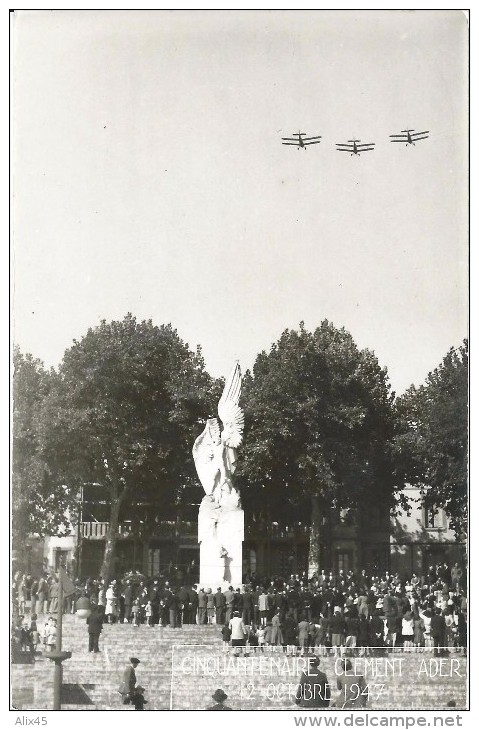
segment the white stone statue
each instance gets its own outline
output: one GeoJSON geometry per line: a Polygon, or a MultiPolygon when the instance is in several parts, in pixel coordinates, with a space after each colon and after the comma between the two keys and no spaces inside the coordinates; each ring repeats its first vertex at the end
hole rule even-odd
{"type": "Polygon", "coordinates": [[[218,415],[224,430],[216,418],[208,419],[203,433],[196,439],[193,449],[193,456],[198,475],[205,492],[205,496],[200,504],[198,523],[198,539],[200,543],[200,584],[204,587],[218,588],[223,583],[240,584],[242,579],[242,542],[244,538],[244,514],[241,508],[240,495],[233,485],[232,478],[236,468],[236,450],[241,443],[244,423],[244,416],[239,404],[241,389],[241,370],[237,361],[225,385],[218,407],[218,415]]]}

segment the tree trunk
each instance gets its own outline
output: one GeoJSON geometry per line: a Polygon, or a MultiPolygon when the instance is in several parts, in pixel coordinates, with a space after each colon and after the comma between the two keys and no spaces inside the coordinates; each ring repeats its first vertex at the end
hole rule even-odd
{"type": "Polygon", "coordinates": [[[119,531],[119,516],[121,499],[112,499],[109,524],[106,539],[104,555],[100,573],[107,586],[113,576],[114,568],[114,563],[116,555],[116,546],[118,541],[119,531]]]}
{"type": "Polygon", "coordinates": [[[321,547],[322,528],[323,528],[322,522],[323,518],[322,499],[318,494],[311,495],[311,523],[309,548],[308,571],[308,577],[311,578],[314,574],[319,575],[321,570],[320,565],[320,561],[323,557],[321,547]]]}

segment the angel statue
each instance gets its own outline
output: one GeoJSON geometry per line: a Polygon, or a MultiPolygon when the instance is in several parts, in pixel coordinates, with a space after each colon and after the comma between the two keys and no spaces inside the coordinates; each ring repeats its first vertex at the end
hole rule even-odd
{"type": "Polygon", "coordinates": [[[232,483],[232,477],[236,468],[236,449],[241,445],[244,423],[244,416],[239,404],[241,389],[241,370],[237,361],[224,388],[218,407],[218,415],[224,428],[221,432],[218,419],[212,418],[208,419],[203,433],[196,439],[193,449],[193,456],[198,476],[206,494],[211,497],[218,506],[234,508],[240,508],[240,498],[232,483]]]}
{"type": "Polygon", "coordinates": [[[241,581],[242,554],[242,542],[244,538],[244,516],[241,508],[240,497],[232,482],[232,477],[236,469],[237,449],[241,443],[244,424],[244,416],[239,404],[241,389],[241,370],[237,361],[224,387],[218,406],[219,420],[215,418],[208,419],[204,431],[196,440],[193,447],[193,456],[199,479],[206,493],[200,505],[198,521],[198,538],[201,545],[200,552],[200,583],[217,585],[220,581],[232,581],[234,575],[239,576],[237,580],[241,581]]]}

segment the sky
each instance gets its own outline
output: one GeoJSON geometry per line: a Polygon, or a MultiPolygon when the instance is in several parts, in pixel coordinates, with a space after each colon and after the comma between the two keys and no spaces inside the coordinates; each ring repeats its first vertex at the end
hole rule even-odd
{"type": "Polygon", "coordinates": [[[128,312],[159,325],[170,322],[193,349],[200,344],[211,375],[227,375],[236,358],[244,370],[288,328],[297,328],[301,320],[311,331],[326,318],[351,333],[359,347],[373,349],[397,393],[423,382],[452,346],[459,346],[468,331],[468,135],[467,23],[465,15],[458,11],[21,11],[15,14],[13,70],[13,334],[16,344],[48,365],[58,366],[65,350],[103,319],[121,319],[128,312]],[[389,143],[389,135],[407,128],[430,131],[430,137],[413,147],[389,143]],[[336,144],[353,138],[375,143],[375,150],[356,157],[336,151],[336,144]],[[281,145],[281,137],[300,131],[323,138],[305,150],[281,145]]]}

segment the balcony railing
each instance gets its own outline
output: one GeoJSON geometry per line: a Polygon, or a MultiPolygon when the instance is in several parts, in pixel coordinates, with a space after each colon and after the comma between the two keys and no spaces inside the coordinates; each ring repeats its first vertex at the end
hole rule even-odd
{"type": "MultiPolygon", "coordinates": [[[[289,539],[305,537],[309,535],[310,526],[303,524],[297,524],[290,526],[281,525],[277,523],[252,522],[245,525],[246,538],[253,538],[260,539],[266,537],[270,539],[289,539]]],[[[153,531],[149,532],[149,537],[166,538],[180,537],[185,538],[197,538],[197,521],[163,521],[156,524],[153,531]]],[[[109,522],[81,522],[81,534],[84,539],[105,539],[109,526],[109,522]]],[[[133,523],[123,521],[118,528],[119,537],[129,537],[134,531],[133,523]]]]}

